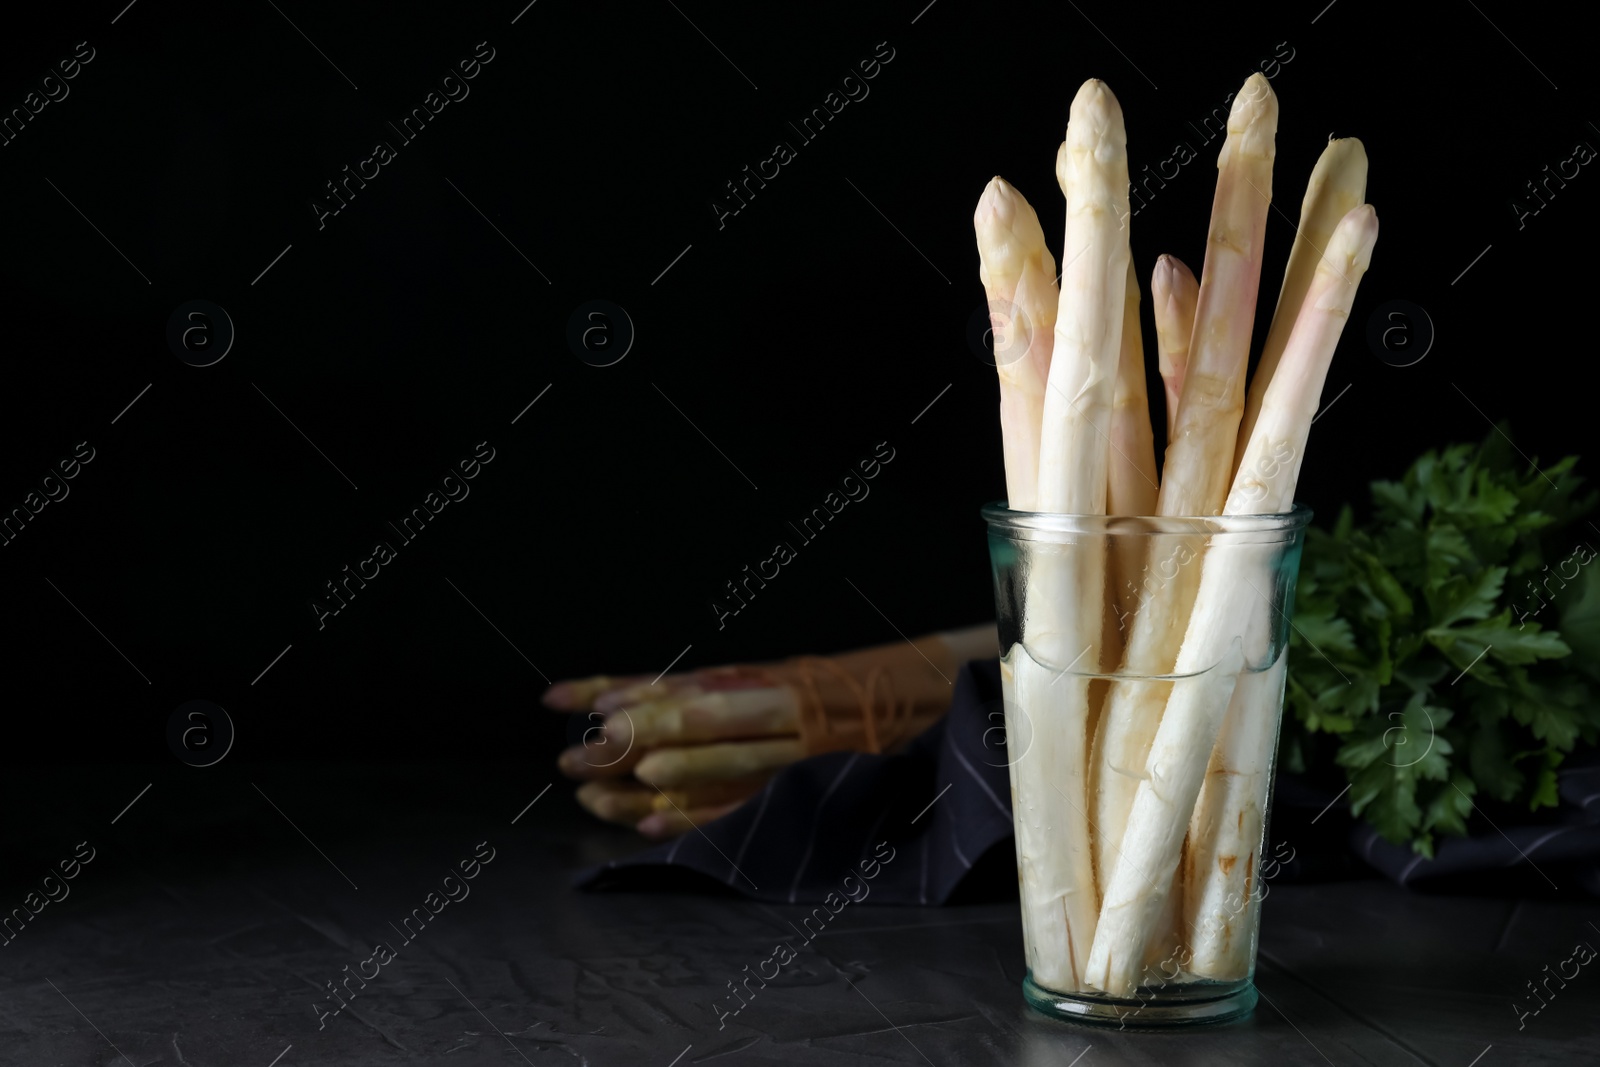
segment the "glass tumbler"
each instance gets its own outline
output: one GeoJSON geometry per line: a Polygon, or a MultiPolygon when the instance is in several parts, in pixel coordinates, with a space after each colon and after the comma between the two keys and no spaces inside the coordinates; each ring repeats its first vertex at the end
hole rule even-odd
{"type": "Polygon", "coordinates": [[[1308,508],[1283,514],[1190,518],[1087,516],[1020,512],[995,504],[985,507],[998,616],[1006,732],[1026,959],[1025,999],[1045,1015],[1118,1027],[1159,1028],[1240,1018],[1255,1006],[1254,971],[1271,791],[1285,683],[1290,618],[1308,508]]]}

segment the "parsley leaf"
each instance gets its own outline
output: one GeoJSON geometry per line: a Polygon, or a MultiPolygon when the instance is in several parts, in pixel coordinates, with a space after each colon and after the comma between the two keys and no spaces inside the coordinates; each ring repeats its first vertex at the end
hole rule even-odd
{"type": "Polygon", "coordinates": [[[1532,810],[1557,805],[1556,769],[1576,745],[1600,743],[1600,568],[1591,568],[1600,527],[1580,521],[1596,507],[1596,494],[1582,494],[1573,456],[1542,470],[1521,458],[1498,429],[1477,446],[1460,444],[1420,456],[1400,480],[1371,483],[1371,520],[1360,524],[1346,506],[1330,531],[1308,529],[1296,597],[1283,745],[1295,766],[1328,751],[1351,785],[1352,811],[1391,841],[1432,856],[1436,835],[1464,836],[1474,816],[1474,798],[1527,805],[1532,810]],[[1332,735],[1332,746],[1311,743],[1317,734],[1332,735]]]}

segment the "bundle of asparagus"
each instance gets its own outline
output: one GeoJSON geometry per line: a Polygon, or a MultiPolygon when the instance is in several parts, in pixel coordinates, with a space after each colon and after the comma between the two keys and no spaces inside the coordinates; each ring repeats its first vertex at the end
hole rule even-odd
{"type": "MultiPolygon", "coordinates": [[[[1200,281],[1171,255],[1158,259],[1150,283],[1169,442],[1159,478],[1155,466],[1127,214],[1128,166],[1121,109],[1104,83],[1088,80],[1077,93],[1056,165],[1067,209],[1060,292],[1048,280],[1053,263],[1032,207],[999,177],[985,189],[974,217],[983,281],[992,306],[1010,306],[1033,325],[1023,350],[1000,365],[1001,419],[1011,510],[1070,514],[1193,517],[1287,513],[1325,375],[1376,238],[1376,214],[1363,203],[1367,162],[1359,140],[1331,140],[1312,174],[1269,334],[1248,393],[1246,380],[1272,182],[1279,105],[1265,77],[1249,78],[1231,106],[1200,281]]],[[[1130,577],[1150,567],[1128,543],[1096,552],[1078,544],[1035,548],[1019,643],[1002,661],[1009,716],[1027,715],[1031,749],[1011,766],[1023,917],[1032,980],[1049,991],[1132,994],[1154,954],[1179,950],[1190,978],[1233,980],[1248,977],[1254,953],[1255,911],[1238,905],[1256,884],[1268,782],[1283,684],[1284,658],[1270,662],[1275,576],[1262,553],[1198,549],[1172,574],[1136,587],[1130,577]]]]}
{"type": "Polygon", "coordinates": [[[993,658],[997,653],[997,629],[991,624],[823,657],[803,656],[777,662],[697,670],[655,678],[601,676],[557,682],[542,697],[550,709],[580,716],[572,725],[582,736],[560,756],[559,767],[566,776],[583,781],[576,794],[580,803],[596,817],[627,825],[649,838],[672,838],[729,813],[758,792],[782,767],[819,752],[841,749],[886,752],[918,735],[945,713],[952,695],[951,681],[967,660],[993,658]]]}

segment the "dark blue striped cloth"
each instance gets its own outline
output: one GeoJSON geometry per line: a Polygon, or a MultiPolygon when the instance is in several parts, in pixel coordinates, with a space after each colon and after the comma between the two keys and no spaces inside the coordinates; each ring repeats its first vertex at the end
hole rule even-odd
{"type": "Polygon", "coordinates": [[[1600,766],[1589,752],[1558,772],[1559,807],[1534,824],[1512,825],[1504,822],[1470,838],[1439,838],[1432,860],[1415,853],[1408,845],[1389,844],[1364,822],[1351,827],[1351,847],[1371,865],[1402,886],[1430,887],[1460,876],[1473,876],[1479,889],[1504,888],[1515,891],[1563,891],[1577,887],[1600,897],[1600,766]]]}

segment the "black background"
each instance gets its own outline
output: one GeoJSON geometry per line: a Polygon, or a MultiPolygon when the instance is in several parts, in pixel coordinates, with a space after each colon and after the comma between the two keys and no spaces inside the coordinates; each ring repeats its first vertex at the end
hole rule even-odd
{"type": "MultiPolygon", "coordinates": [[[[1597,146],[1589,37],[1525,7],[1444,5],[1426,12],[1349,0],[1273,7],[888,4],[573,3],[425,5],[206,4],[64,5],[0,36],[0,106],[19,107],[33,80],[87,39],[96,57],[1,155],[6,386],[0,396],[0,506],[9,511],[82,439],[97,457],[0,555],[6,621],[6,761],[24,765],[143,761],[188,776],[166,747],[167,716],[187,699],[215,700],[239,727],[232,761],[514,758],[543,783],[564,727],[536,704],[547,679],[824,652],[974,623],[993,616],[980,504],[1003,496],[994,373],[968,345],[968,322],[984,307],[969,217],[986,179],[1002,173],[1035,203],[1058,254],[1063,211],[1052,168],[1071,96],[1085,77],[1105,78],[1123,104],[1134,172],[1188,139],[1200,152],[1132,221],[1140,279],[1164,251],[1200,270],[1219,142],[1202,146],[1190,128],[1264,62],[1293,51],[1272,82],[1281,104],[1274,203],[1256,338],[1265,335],[1307,174],[1330,133],[1364,140],[1382,232],[1323,400],[1351,387],[1316,425],[1299,496],[1325,517],[1428,447],[1481,437],[1503,418],[1522,452],[1549,460],[1589,446],[1594,177],[1587,166],[1519,230],[1512,198],[1581,140],[1597,146]],[[481,440],[497,457],[396,561],[320,630],[309,603],[481,440]],[[895,460],[769,587],[720,629],[710,601],[882,441],[895,460]],[[310,205],[345,164],[353,166],[481,40],[496,58],[321,231],[310,205]],[[222,304],[238,329],[233,351],[215,367],[187,367],[166,346],[167,316],[192,298],[222,304]],[[567,346],[568,317],[592,298],[625,307],[638,336],[620,364],[594,368],[567,346]],[[1438,335],[1420,364],[1392,367],[1364,339],[1372,309],[1396,299],[1423,307],[1438,335]],[[789,130],[882,42],[894,57],[812,144],[789,130]],[[720,229],[711,202],[781,139],[799,156],[720,229]]],[[[108,788],[129,796],[149,775],[107,771],[108,788]]]]}

